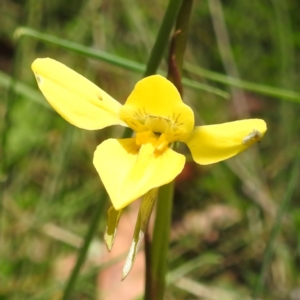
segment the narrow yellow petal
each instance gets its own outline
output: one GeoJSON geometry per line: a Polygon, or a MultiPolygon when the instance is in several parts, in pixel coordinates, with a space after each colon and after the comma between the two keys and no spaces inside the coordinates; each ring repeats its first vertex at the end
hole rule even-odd
{"type": "Polygon", "coordinates": [[[202,126],[196,127],[188,139],[184,141],[188,146],[195,162],[204,165],[215,163],[229,158],[243,151],[258,141],[262,139],[267,129],[266,123],[262,120],[258,119],[249,119],[247,120],[237,121],[214,125],[202,126]]]}
{"type": "Polygon", "coordinates": [[[115,100],[97,86],[81,75],[59,62],[49,58],[36,59],[31,66],[37,80],[38,86],[52,107],[65,119],[72,124],[80,128],[91,130],[98,129],[113,125],[120,125],[127,126],[119,117],[119,111],[122,105],[115,100]]]}
{"type": "Polygon", "coordinates": [[[191,132],[194,126],[194,114],[190,107],[184,104],[175,86],[165,78],[159,75],[153,75],[145,78],[138,82],[124,105],[120,111],[120,116],[135,132],[150,130],[154,132],[165,133],[170,133],[177,136],[173,140],[180,140],[182,137],[191,132]]]}
{"type": "Polygon", "coordinates": [[[154,153],[154,146],[150,143],[143,145],[139,148],[136,144],[134,138],[117,140],[115,139],[108,139],[98,146],[94,155],[94,164],[107,191],[111,199],[113,205],[116,210],[122,209],[130,203],[143,195],[151,189],[169,183],[182,171],[185,161],[185,157],[168,148],[161,154],[154,153]]]}

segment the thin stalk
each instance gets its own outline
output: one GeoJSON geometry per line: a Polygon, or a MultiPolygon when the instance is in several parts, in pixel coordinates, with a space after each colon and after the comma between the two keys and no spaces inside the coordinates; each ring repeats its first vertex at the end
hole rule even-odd
{"type": "Polygon", "coordinates": [[[176,87],[181,95],[183,90],[182,85],[182,68],[184,55],[187,42],[188,31],[189,25],[189,17],[191,13],[193,0],[184,0],[177,18],[175,30],[171,42],[168,61],[168,79],[173,82],[176,87]]]}
{"type": "Polygon", "coordinates": [[[264,285],[265,280],[265,276],[274,252],[274,248],[277,237],[280,231],[281,225],[284,217],[287,211],[296,187],[299,181],[300,159],[300,151],[299,149],[296,156],[296,160],[290,178],[286,193],[284,197],[278,210],[278,213],[272,229],[270,235],[269,239],[266,246],[265,252],[261,269],[258,279],[254,288],[253,300],[258,299],[259,295],[262,293],[264,285]]]}
{"type": "Polygon", "coordinates": [[[143,77],[152,75],[156,73],[163,57],[167,46],[169,42],[169,38],[179,10],[181,6],[182,0],[170,0],[169,4],[166,11],[162,24],[159,31],[154,45],[150,54],[150,57],[143,77]]]}
{"type": "MultiPolygon", "coordinates": [[[[146,243],[148,253],[148,257],[146,257],[146,263],[150,263],[151,277],[146,278],[145,295],[145,300],[162,300],[164,295],[166,281],[167,263],[167,256],[169,244],[169,236],[171,221],[173,203],[174,181],[160,188],[159,191],[156,212],[157,210],[153,235],[152,240],[152,244],[148,245],[146,243]]],[[[146,275],[150,275],[146,270],[146,275]]],[[[145,268],[148,268],[147,264],[145,268]]]]}

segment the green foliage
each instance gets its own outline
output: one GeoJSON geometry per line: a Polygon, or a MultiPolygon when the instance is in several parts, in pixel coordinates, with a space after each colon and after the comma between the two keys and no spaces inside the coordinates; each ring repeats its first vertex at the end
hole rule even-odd
{"type": "MultiPolygon", "coordinates": [[[[122,137],[122,129],[109,128],[100,132],[83,131],[72,127],[49,108],[39,94],[30,67],[33,58],[49,56],[63,62],[92,80],[116,99],[124,102],[140,75],[111,62],[91,59],[60,47],[25,36],[17,43],[13,36],[15,30],[23,26],[142,64],[146,64],[166,8],[166,1],[119,1],[117,5],[110,1],[77,1],[75,6],[63,1],[19,1],[3,0],[0,5],[0,174],[0,299],[19,300],[61,299],[66,277],[61,271],[70,267],[69,262],[78,251],[99,201],[105,201],[97,235],[87,256],[87,263],[79,278],[72,299],[96,299],[99,292],[99,276],[109,263],[101,264],[98,259],[104,253],[102,237],[105,230],[106,212],[110,204],[101,197],[104,189],[92,164],[92,156],[97,145],[109,136],[122,137]],[[10,90],[10,82],[13,78],[17,80],[16,93],[10,90]]],[[[265,119],[268,125],[267,134],[259,146],[225,163],[204,167],[189,163],[176,181],[173,222],[171,233],[168,282],[166,299],[248,299],[257,286],[271,232],[279,209],[285,209],[280,228],[273,240],[275,247],[265,269],[264,285],[260,295],[262,299],[287,299],[296,300],[300,282],[299,261],[300,210],[297,201],[300,195],[299,186],[293,187],[287,208],[280,205],[286,199],[292,171],[297,165],[296,152],[299,147],[300,111],[299,103],[286,101],[285,95],[262,93],[258,90],[242,91],[249,116],[265,119]]],[[[255,82],[258,88],[269,86],[289,92],[299,93],[300,44],[298,14],[299,2],[295,0],[262,2],[254,1],[221,1],[235,63],[241,80],[255,82]]],[[[193,9],[187,48],[184,61],[197,67],[227,75],[217,42],[208,2],[195,0],[193,9]]],[[[237,102],[206,91],[184,87],[184,100],[194,108],[197,124],[223,122],[239,118],[237,102]]],[[[193,71],[187,66],[183,72],[183,76],[196,82],[209,85],[231,95],[240,87],[216,79],[193,71]]],[[[166,63],[162,62],[161,70],[166,73],[166,63]]],[[[187,149],[181,148],[182,152],[188,154],[187,149]]],[[[127,240],[132,238],[133,230],[127,240]]]]}

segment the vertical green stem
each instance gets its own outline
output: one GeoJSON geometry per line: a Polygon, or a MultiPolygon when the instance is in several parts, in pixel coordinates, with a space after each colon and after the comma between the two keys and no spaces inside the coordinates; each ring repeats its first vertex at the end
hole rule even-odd
{"type": "Polygon", "coordinates": [[[278,210],[278,213],[275,222],[271,231],[270,237],[266,247],[262,267],[258,279],[254,288],[253,296],[253,300],[260,298],[259,296],[262,292],[264,284],[265,276],[268,267],[272,257],[274,251],[274,247],[276,240],[276,238],[279,233],[283,218],[286,213],[292,198],[294,192],[297,185],[299,181],[300,159],[300,150],[298,150],[295,163],[291,175],[288,187],[285,195],[278,210]]]}
{"type": "Polygon", "coordinates": [[[146,70],[144,74],[144,77],[152,75],[156,73],[160,63],[162,59],[169,41],[170,34],[177,16],[179,10],[181,6],[182,0],[170,0],[169,4],[165,13],[164,18],[157,36],[156,41],[151,51],[146,70]]]}
{"type": "Polygon", "coordinates": [[[151,247],[150,259],[151,263],[151,285],[146,286],[146,290],[145,297],[146,300],[162,300],[164,295],[166,278],[167,266],[167,258],[169,242],[169,237],[172,213],[173,201],[174,185],[174,181],[160,188],[159,191],[157,205],[157,212],[154,229],[153,236],[153,241],[151,247]]]}
{"type": "Polygon", "coordinates": [[[184,55],[187,42],[189,23],[190,16],[192,9],[193,0],[184,0],[184,1],[178,14],[174,33],[171,42],[168,61],[168,79],[174,83],[174,84],[182,96],[182,85],[181,80],[184,55]]]}

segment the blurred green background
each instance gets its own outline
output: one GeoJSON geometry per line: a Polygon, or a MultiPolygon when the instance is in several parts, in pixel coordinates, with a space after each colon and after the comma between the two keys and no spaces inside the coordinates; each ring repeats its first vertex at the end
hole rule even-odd
{"type": "MultiPolygon", "coordinates": [[[[270,234],[275,223],[281,225],[274,239],[274,253],[266,267],[261,299],[300,299],[300,237],[299,178],[292,175],[298,164],[300,117],[300,43],[299,0],[247,1],[194,1],[184,65],[184,77],[223,91],[221,95],[198,88],[184,87],[184,101],[193,107],[197,124],[212,124],[250,117],[264,119],[268,125],[267,134],[259,145],[226,162],[204,167],[197,165],[190,161],[176,181],[173,222],[170,246],[168,286],[165,299],[250,299],[262,272],[266,247],[270,246],[270,234]],[[276,216],[287,209],[281,220],[276,216]],[[244,81],[229,80],[227,75],[244,81]]],[[[23,26],[89,47],[145,64],[155,40],[167,5],[167,0],[133,1],[79,0],[74,2],[30,0],[24,1],[0,0],[0,191],[1,199],[0,222],[0,299],[18,300],[29,299],[60,299],[65,277],[58,274],[57,268],[65,268],[61,260],[76,254],[95,208],[104,190],[92,163],[93,152],[99,143],[110,136],[120,137],[123,129],[114,127],[95,132],[77,129],[65,121],[49,107],[38,90],[30,66],[36,57],[51,57],[68,65],[94,82],[120,102],[124,102],[141,75],[111,63],[93,59],[31,37],[14,38],[17,29],[23,26]],[[16,79],[17,92],[10,88],[16,79]]],[[[101,253],[97,251],[89,253],[89,264],[80,276],[72,299],[101,299],[97,277],[106,266],[95,262],[101,253]]],[[[93,243],[96,249],[101,248],[109,201],[106,200],[97,236],[93,243]]],[[[166,59],[161,66],[162,71],[166,70],[166,59]]],[[[190,155],[185,147],[181,152],[190,155]]]]}

